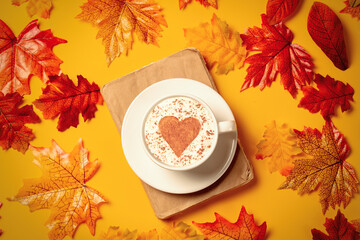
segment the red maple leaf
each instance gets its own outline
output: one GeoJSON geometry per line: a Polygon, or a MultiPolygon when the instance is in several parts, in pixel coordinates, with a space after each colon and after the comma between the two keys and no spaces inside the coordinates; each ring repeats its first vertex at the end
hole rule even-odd
{"type": "Polygon", "coordinates": [[[76,127],[79,123],[79,116],[81,113],[85,121],[89,120],[94,117],[97,110],[96,104],[103,105],[103,99],[98,85],[94,83],[90,84],[87,79],[86,79],[80,75],[78,77],[78,87],[73,82],[67,75],[62,74],[59,76],[51,76],[49,84],[43,91],[43,93],[38,99],[33,102],[36,107],[42,111],[45,119],[53,119],[60,115],[57,127],[59,131],[64,131],[71,126],[76,127]]]}
{"type": "Polygon", "coordinates": [[[29,81],[32,75],[38,76],[45,84],[48,80],[48,76],[53,75],[58,75],[60,71],[59,65],[63,62],[52,52],[52,48],[56,45],[62,43],[66,43],[67,41],[53,36],[50,30],[40,31],[37,24],[37,20],[30,22],[19,35],[17,38],[9,27],[0,19],[0,60],[1,64],[0,73],[0,91],[5,94],[10,93],[17,92],[22,95],[30,93],[29,81]]]}
{"type": "Polygon", "coordinates": [[[348,67],[348,62],[342,24],[340,20],[337,16],[326,4],[318,2],[314,2],[309,13],[308,18],[307,25],[308,31],[313,40],[333,63],[336,67],[342,70],[346,70],[348,67]]]}
{"type": "Polygon", "coordinates": [[[13,93],[5,95],[0,91],[0,145],[5,151],[11,147],[23,153],[25,153],[29,146],[29,142],[35,138],[35,137],[31,129],[25,126],[26,123],[39,123],[40,119],[33,110],[33,108],[30,104],[19,108],[23,101],[23,97],[17,93],[13,93]]]}
{"type": "Polygon", "coordinates": [[[349,223],[346,217],[338,210],[337,214],[334,220],[332,219],[326,218],[326,221],[324,225],[326,229],[326,230],[329,235],[327,235],[320,231],[321,230],[313,229],[311,231],[313,236],[313,240],[358,240],[360,239],[360,235],[356,231],[354,227],[351,223],[349,223]]]}
{"type": "Polygon", "coordinates": [[[350,109],[350,101],[353,101],[354,89],[348,84],[345,85],[342,81],[337,81],[329,76],[324,77],[320,74],[316,74],[314,81],[317,85],[318,90],[311,86],[307,86],[303,87],[304,97],[300,101],[298,107],[302,107],[308,109],[311,113],[315,113],[320,111],[324,119],[328,119],[332,115],[334,115],[334,111],[336,106],[340,105],[343,112],[350,109]]]}
{"type": "Polygon", "coordinates": [[[268,18],[269,24],[272,25],[276,24],[282,21],[287,17],[293,13],[298,5],[299,1],[300,0],[268,0],[266,9],[266,13],[268,18]]]}
{"type": "Polygon", "coordinates": [[[231,223],[220,215],[215,213],[216,220],[212,223],[199,223],[193,222],[194,225],[199,228],[202,233],[209,239],[226,239],[257,240],[261,240],[265,238],[266,230],[267,226],[265,222],[258,226],[255,224],[253,214],[247,214],[245,207],[243,205],[238,219],[235,223],[231,223]]]}
{"type": "Polygon", "coordinates": [[[260,90],[264,90],[265,86],[270,86],[273,81],[275,81],[277,74],[280,73],[281,81],[285,89],[289,91],[292,96],[295,97],[299,89],[311,82],[313,74],[311,56],[300,46],[296,44],[292,44],[293,36],[292,32],[281,22],[278,24],[272,26],[268,24],[267,16],[263,14],[262,17],[262,28],[255,27],[253,28],[249,28],[246,33],[241,35],[242,38],[248,50],[253,51],[259,51],[261,52],[250,56],[244,62],[251,64],[247,69],[247,74],[241,90],[242,91],[250,87],[254,87],[259,86],[260,90]]]}

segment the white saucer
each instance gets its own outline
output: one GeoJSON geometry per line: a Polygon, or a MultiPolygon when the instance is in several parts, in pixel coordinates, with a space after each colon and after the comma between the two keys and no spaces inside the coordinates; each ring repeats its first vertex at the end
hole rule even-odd
{"type": "Polygon", "coordinates": [[[234,117],[229,107],[223,98],[214,90],[206,85],[194,80],[179,78],[174,78],[161,81],[150,86],[140,93],[133,101],[130,105],[124,117],[121,133],[122,145],[125,156],[130,166],[140,179],[149,185],[159,190],[170,193],[181,194],[196,192],[209,186],[218,180],[226,171],[230,165],[234,156],[237,145],[237,132],[226,133],[219,135],[218,143],[211,157],[205,163],[194,169],[187,171],[174,171],[165,169],[157,165],[147,156],[143,146],[142,136],[142,126],[145,115],[153,103],[169,95],[191,94],[198,97],[208,104],[218,121],[225,121],[234,120],[234,117]]]}

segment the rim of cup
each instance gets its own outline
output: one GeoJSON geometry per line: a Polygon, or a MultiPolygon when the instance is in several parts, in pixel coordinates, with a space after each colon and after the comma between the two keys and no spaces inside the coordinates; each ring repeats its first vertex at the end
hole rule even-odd
{"type": "Polygon", "coordinates": [[[218,131],[218,122],[212,110],[204,101],[193,95],[184,93],[185,94],[178,94],[170,95],[160,98],[156,101],[151,106],[146,113],[143,121],[142,128],[142,135],[143,145],[146,153],[151,160],[159,166],[169,170],[181,171],[185,171],[193,169],[201,165],[209,159],[213,153],[217,144],[219,132],[218,131]],[[191,164],[183,166],[176,166],[164,163],[153,155],[153,153],[151,152],[145,139],[145,125],[149,116],[150,112],[159,104],[167,99],[171,98],[175,98],[178,97],[182,97],[189,98],[198,102],[203,105],[208,112],[212,118],[214,123],[214,130],[215,132],[211,147],[203,158],[191,164]]]}

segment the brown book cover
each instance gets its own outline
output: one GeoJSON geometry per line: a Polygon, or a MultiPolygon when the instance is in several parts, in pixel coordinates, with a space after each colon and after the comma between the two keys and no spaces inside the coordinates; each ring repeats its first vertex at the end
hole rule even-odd
{"type": "MultiPolygon", "coordinates": [[[[206,65],[199,51],[194,48],[187,48],[165,58],[144,67],[138,70],[106,84],[102,87],[101,91],[112,117],[120,134],[123,119],[128,107],[136,96],[146,88],[152,84],[170,78],[186,78],[196,80],[209,86],[216,90],[215,85],[206,67],[206,65]]],[[[143,182],[143,185],[157,218],[164,219],[171,217],[214,197],[244,185],[251,181],[254,177],[252,168],[239,142],[232,164],[222,177],[216,182],[207,188],[197,192],[188,194],[174,194],[168,193],[158,190],[143,182]]]]}

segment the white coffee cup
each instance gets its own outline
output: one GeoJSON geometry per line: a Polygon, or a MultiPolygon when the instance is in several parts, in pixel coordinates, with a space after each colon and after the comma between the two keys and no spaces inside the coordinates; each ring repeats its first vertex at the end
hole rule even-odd
{"type": "Polygon", "coordinates": [[[236,132],[236,125],[235,121],[217,121],[213,112],[209,106],[202,100],[192,95],[186,94],[181,95],[170,95],[160,99],[152,104],[143,120],[142,131],[142,136],[144,148],[146,153],[151,160],[158,165],[166,169],[178,171],[183,171],[190,170],[199,166],[208,160],[214,151],[218,142],[218,135],[230,132],[236,132]],[[198,134],[186,148],[180,156],[176,156],[170,145],[163,137],[158,124],[162,118],[167,116],[175,116],[179,121],[179,125],[186,118],[198,119],[201,127],[198,134]],[[184,106],[179,103],[188,104],[189,109],[185,111],[179,110],[184,106]],[[205,143],[209,144],[209,141],[211,144],[205,147],[205,143]],[[192,109],[191,113],[188,112],[192,109]],[[160,150],[162,155],[160,156],[160,150]],[[195,105],[200,104],[201,106],[195,105]]]}

